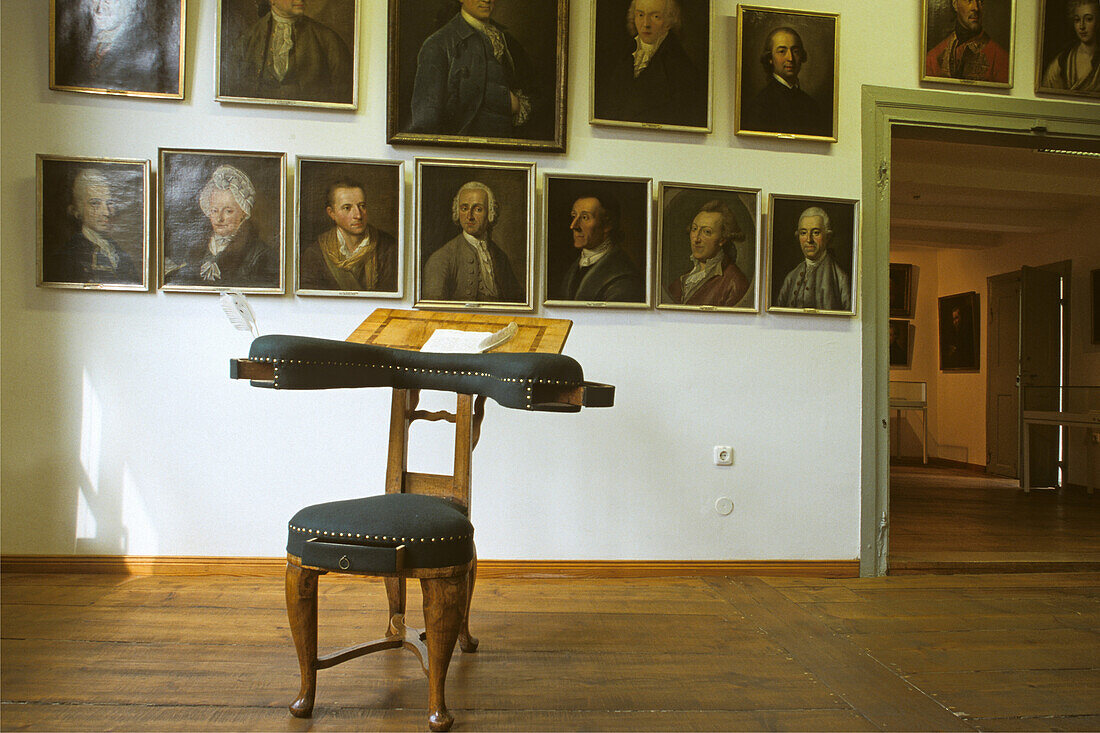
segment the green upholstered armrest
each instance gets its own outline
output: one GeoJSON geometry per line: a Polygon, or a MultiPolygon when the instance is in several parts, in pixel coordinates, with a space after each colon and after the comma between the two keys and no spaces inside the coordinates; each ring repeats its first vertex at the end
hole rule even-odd
{"type": "Polygon", "coordinates": [[[614,386],[585,382],[581,367],[574,359],[560,354],[536,353],[445,354],[420,352],[352,342],[286,335],[269,335],[253,340],[248,360],[231,360],[231,377],[251,380],[253,385],[278,389],[314,389],[380,387],[436,390],[488,396],[505,407],[532,410],[557,411],[578,411],[581,406],[613,406],[614,386]]]}

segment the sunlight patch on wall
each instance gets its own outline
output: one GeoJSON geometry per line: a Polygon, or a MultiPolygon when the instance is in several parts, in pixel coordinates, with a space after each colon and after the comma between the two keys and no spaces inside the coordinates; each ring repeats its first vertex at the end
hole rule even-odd
{"type": "Polygon", "coordinates": [[[82,376],[82,401],[80,447],[80,460],[91,491],[95,494],[99,492],[100,463],[102,452],[102,407],[86,368],[82,376]]]}
{"type": "Polygon", "coordinates": [[[76,531],[76,539],[79,545],[81,540],[88,540],[96,538],[97,528],[97,521],[85,495],[85,490],[82,488],[78,493],[78,501],[76,531]]]}
{"type": "Polygon", "coordinates": [[[124,465],[122,480],[123,484],[122,523],[127,542],[125,554],[152,555],[159,553],[159,537],[154,523],[148,512],[148,508],[141,491],[128,465],[124,465]]]}

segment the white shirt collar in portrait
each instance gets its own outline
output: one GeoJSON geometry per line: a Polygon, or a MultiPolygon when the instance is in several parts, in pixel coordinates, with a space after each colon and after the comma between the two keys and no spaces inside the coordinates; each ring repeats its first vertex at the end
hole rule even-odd
{"type": "Polygon", "coordinates": [[[296,19],[282,16],[272,6],[271,15],[274,22],[271,46],[272,50],[272,63],[275,76],[282,82],[289,70],[289,55],[293,47],[293,26],[296,19]]]}
{"type": "Polygon", "coordinates": [[[349,245],[348,237],[342,229],[336,227],[337,238],[339,242],[341,252],[345,259],[349,258],[365,248],[370,244],[370,232],[369,227],[365,232],[363,237],[353,247],[349,245]]]}
{"type": "Polygon", "coordinates": [[[667,36],[667,31],[666,34],[652,44],[648,44],[641,40],[640,36],[635,36],[636,48],[633,55],[634,63],[634,77],[638,76],[642,70],[646,68],[667,36]]]}
{"type": "Polygon", "coordinates": [[[465,9],[461,9],[460,12],[463,20],[476,30],[487,37],[492,46],[495,58],[500,61],[506,51],[506,45],[503,35],[500,30],[491,24],[483,22],[469,14],[465,9]]]}
{"type": "Polygon", "coordinates": [[[612,246],[612,241],[605,239],[602,243],[594,247],[588,247],[582,248],[579,263],[579,267],[588,267],[594,264],[604,257],[610,250],[612,246]]]}
{"type": "Polygon", "coordinates": [[[784,86],[790,89],[796,89],[800,87],[796,79],[793,85],[787,81],[779,75],[773,72],[774,79],[784,86]]]}
{"type": "Polygon", "coordinates": [[[462,234],[466,242],[474,248],[478,255],[481,273],[481,289],[491,295],[496,295],[495,275],[493,269],[493,263],[486,242],[475,237],[464,231],[463,230],[462,234]]]}
{"type": "MultiPolygon", "coordinates": [[[[110,264],[110,270],[117,268],[119,261],[119,254],[116,246],[97,232],[84,225],[82,231],[83,236],[91,242],[96,248],[93,262],[104,256],[110,264]]],[[[92,266],[96,269],[107,269],[102,267],[92,266]]]]}
{"type": "Polygon", "coordinates": [[[721,265],[723,254],[721,250],[717,254],[703,262],[698,261],[694,257],[690,257],[694,264],[693,269],[683,278],[683,300],[687,301],[706,280],[721,274],[721,265]]]}

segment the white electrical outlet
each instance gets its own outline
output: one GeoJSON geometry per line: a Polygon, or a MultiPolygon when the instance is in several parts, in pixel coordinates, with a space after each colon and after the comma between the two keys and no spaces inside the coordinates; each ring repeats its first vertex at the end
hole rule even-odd
{"type": "Polygon", "coordinates": [[[713,450],[713,460],[715,465],[722,466],[730,466],[733,462],[733,452],[731,446],[716,445],[713,450]]]}
{"type": "Polygon", "coordinates": [[[734,506],[733,501],[728,497],[718,497],[715,503],[715,511],[722,516],[726,516],[732,513],[734,506]]]}

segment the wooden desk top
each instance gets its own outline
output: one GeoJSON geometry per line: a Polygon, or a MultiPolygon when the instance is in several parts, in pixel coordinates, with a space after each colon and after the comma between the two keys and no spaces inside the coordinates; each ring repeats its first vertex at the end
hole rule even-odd
{"type": "Polygon", "coordinates": [[[443,312],[380,308],[369,315],[346,339],[351,342],[373,344],[402,349],[419,350],[436,328],[470,331],[497,331],[515,321],[519,328],[518,333],[511,340],[491,350],[495,352],[522,353],[538,352],[545,353],[561,353],[573,322],[568,320],[479,313],[443,312]]]}

